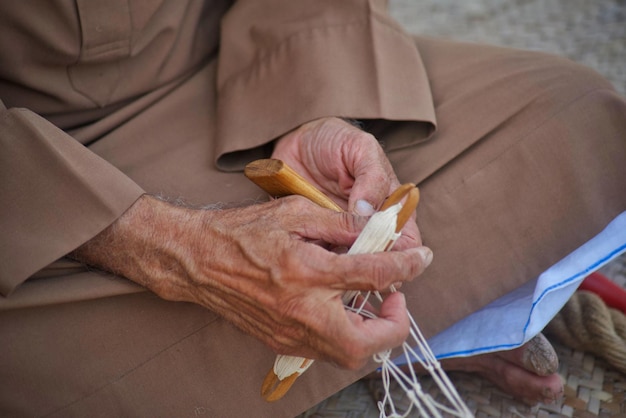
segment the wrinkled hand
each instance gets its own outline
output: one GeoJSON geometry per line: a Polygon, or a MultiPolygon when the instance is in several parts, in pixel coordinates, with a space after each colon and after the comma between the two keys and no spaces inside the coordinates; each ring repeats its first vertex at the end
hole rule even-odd
{"type": "MultiPolygon", "coordinates": [[[[390,163],[376,139],[370,134],[363,131],[343,120],[336,118],[324,118],[310,122],[287,134],[276,143],[272,157],[282,160],[348,211],[365,216],[373,214],[375,210],[400,184],[390,163]]],[[[421,238],[414,217],[402,230],[402,236],[395,245],[396,249],[421,246],[421,238]]]]}
{"type": "Polygon", "coordinates": [[[282,159],[349,212],[338,213],[318,207],[304,198],[295,196],[248,207],[223,210],[195,210],[170,204],[149,196],[142,197],[119,219],[102,233],[75,251],[71,256],[93,265],[122,275],[149,288],[164,299],[197,303],[214,311],[244,331],[270,346],[278,353],[327,360],[349,368],[359,368],[375,353],[397,346],[406,339],[409,327],[404,298],[400,293],[390,294],[380,306],[377,319],[366,319],[344,309],[340,296],[347,290],[386,290],[390,285],[411,280],[420,274],[429,263],[432,253],[423,246],[415,222],[408,222],[392,252],[360,255],[338,254],[326,248],[350,247],[375,209],[400,183],[376,139],[340,119],[326,118],[306,124],[278,140],[272,157],[282,159]]]}
{"type": "Polygon", "coordinates": [[[281,353],[331,361],[348,368],[359,368],[372,354],[398,345],[406,338],[409,327],[403,294],[391,294],[381,306],[378,319],[368,319],[344,310],[341,300],[342,292],[349,289],[385,289],[394,282],[412,280],[425,268],[423,247],[385,253],[361,255],[335,254],[314,243],[319,240],[335,246],[350,246],[365,224],[366,218],[320,208],[304,198],[295,196],[248,207],[224,210],[194,210],[173,205],[145,195],[110,227],[73,253],[74,257],[125,276],[145,286],[167,300],[194,302],[213,310],[238,327],[281,353]]]}

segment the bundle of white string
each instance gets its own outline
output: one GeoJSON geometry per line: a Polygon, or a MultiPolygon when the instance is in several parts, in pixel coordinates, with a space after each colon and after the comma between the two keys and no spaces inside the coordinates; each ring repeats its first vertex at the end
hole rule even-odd
{"type": "MultiPolygon", "coordinates": [[[[385,393],[382,400],[378,404],[381,418],[406,418],[415,410],[423,417],[442,417],[442,413],[459,417],[473,417],[433,353],[411,314],[407,311],[411,325],[409,338],[401,346],[403,359],[409,370],[408,374],[404,372],[396,365],[391,357],[391,350],[379,353],[372,357],[379,364],[385,393]],[[448,403],[437,402],[431,395],[423,391],[413,366],[413,361],[417,361],[430,374],[448,403]],[[390,386],[392,378],[406,394],[411,403],[406,411],[398,411],[390,394],[390,386]]],[[[402,204],[396,204],[383,211],[375,213],[348,252],[348,254],[364,254],[389,250],[400,235],[395,232],[397,216],[402,208],[402,204]]],[[[278,355],[274,365],[274,372],[280,381],[295,373],[302,374],[314,361],[298,357],[278,355]]],[[[375,314],[365,309],[368,300],[372,295],[382,302],[382,295],[376,292],[347,291],[342,299],[347,309],[370,318],[376,318],[375,314]]],[[[392,286],[391,291],[396,291],[392,286]]]]}

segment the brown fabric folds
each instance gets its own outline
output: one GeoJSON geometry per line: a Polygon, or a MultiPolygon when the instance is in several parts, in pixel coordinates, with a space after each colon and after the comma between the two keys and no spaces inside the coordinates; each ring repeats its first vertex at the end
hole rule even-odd
{"type": "Polygon", "coordinates": [[[87,1],[60,0],[53,2],[40,2],[0,3],[0,25],[2,32],[0,39],[0,97],[7,107],[25,107],[45,117],[63,129],[75,129],[93,122],[119,108],[119,104],[138,97],[194,71],[212,55],[217,53],[219,42],[219,21],[231,3],[227,0],[216,0],[209,2],[185,0],[156,2],[95,0],[87,1]],[[96,110],[112,106],[104,112],[96,110]]]}
{"type": "MultiPolygon", "coordinates": [[[[218,108],[216,154],[218,167],[224,170],[241,170],[246,163],[261,155],[256,148],[307,121],[326,116],[342,116],[354,118],[420,121],[432,128],[436,123],[429,85],[419,54],[412,39],[384,13],[383,2],[371,1],[322,2],[310,3],[241,1],[237,4],[225,19],[222,29],[223,38],[218,73],[218,108]]],[[[408,146],[412,142],[406,140],[395,147],[408,146]]]]}
{"type": "Polygon", "coordinates": [[[142,189],[126,176],[45,120],[26,110],[13,109],[0,111],[0,194],[4,197],[0,212],[0,291],[5,297],[29,276],[88,240],[114,221],[143,193],[142,189]]]}

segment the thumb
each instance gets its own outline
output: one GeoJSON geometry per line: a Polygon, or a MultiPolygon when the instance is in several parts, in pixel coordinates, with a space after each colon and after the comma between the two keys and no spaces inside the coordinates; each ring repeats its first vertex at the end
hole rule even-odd
{"type": "Polygon", "coordinates": [[[352,167],[354,182],[350,191],[348,205],[349,211],[362,216],[371,216],[391,192],[394,189],[400,185],[392,166],[377,142],[373,138],[374,144],[371,146],[360,150],[359,157],[353,159],[352,167]]]}
{"type": "Polygon", "coordinates": [[[364,174],[356,177],[349,199],[349,211],[358,215],[368,217],[374,214],[377,209],[388,196],[393,188],[399,186],[399,182],[395,179],[395,175],[382,172],[377,174],[364,174]]]}
{"type": "Polygon", "coordinates": [[[370,202],[365,199],[361,198],[361,199],[356,200],[353,210],[351,211],[361,216],[368,217],[375,213],[375,208],[370,202]]]}

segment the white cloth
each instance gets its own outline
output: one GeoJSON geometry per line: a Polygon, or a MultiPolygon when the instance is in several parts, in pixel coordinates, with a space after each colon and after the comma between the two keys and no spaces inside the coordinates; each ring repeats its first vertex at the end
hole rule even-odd
{"type": "MultiPolygon", "coordinates": [[[[429,340],[429,344],[437,358],[469,356],[488,352],[512,349],[523,344],[539,333],[558,312],[569,299],[584,278],[626,251],[626,212],[622,212],[604,230],[582,246],[541,274],[537,279],[498,299],[479,311],[465,318],[429,340]]],[[[398,363],[404,362],[399,358],[398,363]]]]}

